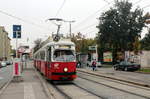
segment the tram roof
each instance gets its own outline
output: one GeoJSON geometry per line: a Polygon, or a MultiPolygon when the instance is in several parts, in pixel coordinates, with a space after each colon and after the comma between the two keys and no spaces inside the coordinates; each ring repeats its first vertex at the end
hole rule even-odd
{"type": "Polygon", "coordinates": [[[51,41],[45,45],[36,52],[35,53],[35,54],[42,50],[43,49],[48,46],[57,45],[71,45],[75,46],[75,44],[69,39],[61,39],[57,42],[53,41],[51,41]]]}
{"type": "Polygon", "coordinates": [[[67,39],[64,39],[60,40],[58,42],[52,41],[46,44],[45,46],[60,45],[75,45],[71,40],[67,39]]]}

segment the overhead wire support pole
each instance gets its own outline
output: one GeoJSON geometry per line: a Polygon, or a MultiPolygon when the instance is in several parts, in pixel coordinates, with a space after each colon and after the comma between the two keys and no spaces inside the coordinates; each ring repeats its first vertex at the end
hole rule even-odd
{"type": "Polygon", "coordinates": [[[69,23],[69,27],[70,39],[72,36],[72,23],[74,23],[76,21],[74,20],[70,21],[65,21],[63,22],[68,22],[69,23]]]}
{"type": "Polygon", "coordinates": [[[72,27],[71,26],[73,22],[76,22],[74,21],[68,21],[69,23],[69,27],[70,35],[70,39],[72,36],[72,27]]]}

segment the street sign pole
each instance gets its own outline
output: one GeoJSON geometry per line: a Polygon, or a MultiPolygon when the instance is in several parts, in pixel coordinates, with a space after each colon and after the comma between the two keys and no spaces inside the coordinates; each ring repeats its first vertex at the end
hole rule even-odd
{"type": "Polygon", "coordinates": [[[18,38],[21,38],[21,25],[13,25],[13,38],[17,39],[16,40],[16,58],[18,58],[18,38]]]}
{"type": "Polygon", "coordinates": [[[18,58],[18,50],[17,52],[18,46],[18,32],[16,30],[16,58],[18,58]]]}

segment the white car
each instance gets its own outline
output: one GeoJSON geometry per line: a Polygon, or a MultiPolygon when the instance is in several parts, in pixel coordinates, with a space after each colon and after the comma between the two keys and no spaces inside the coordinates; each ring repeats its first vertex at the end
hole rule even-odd
{"type": "Polygon", "coordinates": [[[1,64],[2,68],[3,67],[7,66],[6,62],[4,61],[2,61],[1,64]]]}

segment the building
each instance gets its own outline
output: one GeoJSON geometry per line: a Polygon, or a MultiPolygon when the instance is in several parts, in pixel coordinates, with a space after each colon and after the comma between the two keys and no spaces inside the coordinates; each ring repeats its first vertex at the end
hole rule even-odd
{"type": "Polygon", "coordinates": [[[141,66],[144,68],[150,68],[150,51],[142,51],[140,58],[141,60],[141,66]]]}
{"type": "Polygon", "coordinates": [[[137,54],[133,53],[135,52],[126,51],[125,54],[125,61],[128,61],[133,62],[139,64],[141,64],[141,67],[144,68],[150,68],[150,51],[143,51],[145,50],[141,51],[137,54]]]}
{"type": "Polygon", "coordinates": [[[11,49],[10,40],[11,40],[8,36],[8,32],[6,32],[4,27],[2,26],[0,26],[0,47],[1,45],[0,50],[0,60],[6,59],[10,59],[11,49]]]}

